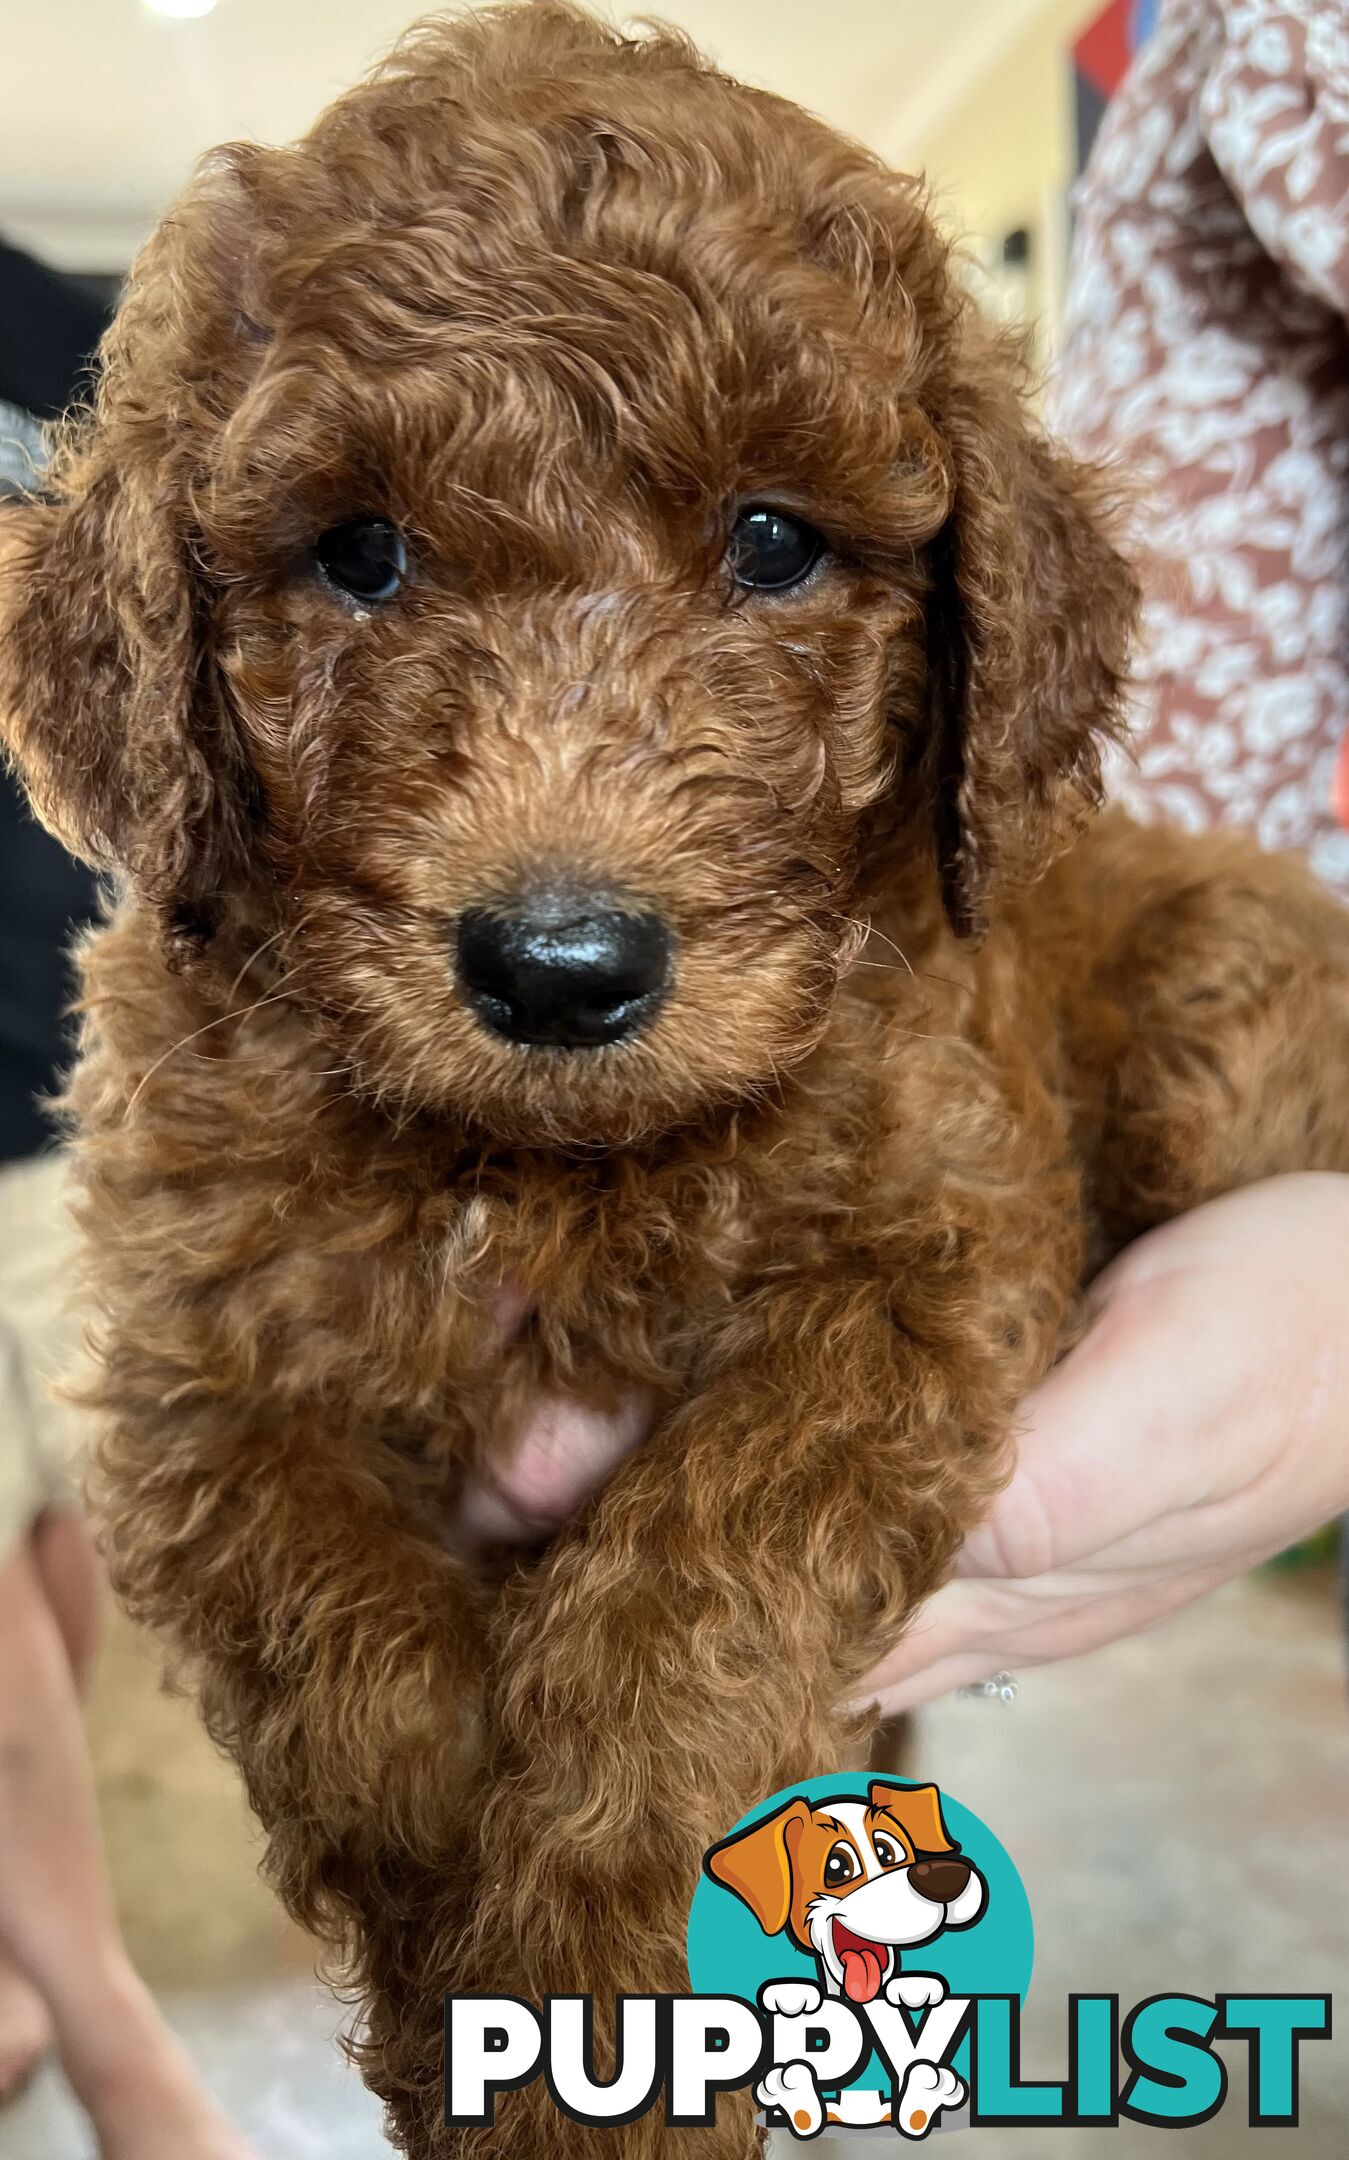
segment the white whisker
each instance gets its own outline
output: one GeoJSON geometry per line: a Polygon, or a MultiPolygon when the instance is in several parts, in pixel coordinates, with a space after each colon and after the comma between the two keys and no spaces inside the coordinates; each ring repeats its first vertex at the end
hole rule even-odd
{"type": "Polygon", "coordinates": [[[222,1013],[174,1043],[157,1058],[142,1076],[126,1105],[123,1115],[124,1121],[131,1113],[143,1089],[165,1063],[188,1045],[226,1022],[244,1018],[266,1006],[285,1001],[285,991],[278,991],[250,1005],[222,1013]]]}

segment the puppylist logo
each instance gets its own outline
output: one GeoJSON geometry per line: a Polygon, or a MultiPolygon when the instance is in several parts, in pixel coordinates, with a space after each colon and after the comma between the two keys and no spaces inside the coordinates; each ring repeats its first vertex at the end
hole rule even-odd
{"type": "Polygon", "coordinates": [[[1331,1998],[1317,1995],[1158,1993],[1123,2014],[1116,1994],[1070,1994],[1066,2008],[1067,2074],[1062,2080],[1025,2081],[1020,2074],[1020,2014],[1030,1981],[1034,1937],[1027,1894],[1007,1853],[981,1819],[931,1784],[835,1777],[810,1780],[765,1800],[707,1852],[689,1916],[687,1995],[626,1996],[602,2009],[615,2036],[612,2076],[595,2076],[596,2005],[590,1996],[552,1997],[537,2007],[509,1997],[446,1998],[446,2122],[455,2127],[493,2124],[495,2095],[544,2077],[558,2110],[580,2123],[618,2127],[661,2107],[670,2130],[711,2124],[719,2095],[750,2088],[767,2125],[802,2141],[869,2128],[919,2142],[940,2128],[1194,2126],[1210,2120],[1228,2100],[1228,2070],[1214,2043],[1232,2041],[1249,2048],[1251,2126],[1297,2126],[1301,2040],[1331,2036],[1331,1998]]]}

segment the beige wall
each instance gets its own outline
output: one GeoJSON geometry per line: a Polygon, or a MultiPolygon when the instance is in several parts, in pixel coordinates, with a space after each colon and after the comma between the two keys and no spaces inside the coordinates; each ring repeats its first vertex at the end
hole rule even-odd
{"type": "Polygon", "coordinates": [[[1074,117],[1069,49],[1074,32],[1094,13],[1099,0],[1046,0],[1036,18],[953,113],[921,145],[921,160],[933,183],[947,223],[973,241],[996,244],[1006,232],[1025,225],[1034,236],[1029,297],[1031,312],[1052,327],[1060,308],[1068,191],[1072,176],[1074,117]]]}
{"type": "MultiPolygon", "coordinates": [[[[55,260],[83,269],[121,267],[208,145],[240,136],[283,141],[303,130],[337,89],[358,77],[414,16],[433,11],[442,0],[225,0],[203,20],[166,23],[134,0],[0,0],[3,81],[21,86],[0,108],[0,223],[55,260]],[[34,86],[59,84],[59,97],[42,97],[34,86]]],[[[832,0],[823,12],[816,0],[593,0],[602,12],[626,21],[647,13],[677,21],[729,70],[807,104],[912,170],[915,146],[960,106],[970,87],[1035,17],[1045,0],[832,0]]]]}

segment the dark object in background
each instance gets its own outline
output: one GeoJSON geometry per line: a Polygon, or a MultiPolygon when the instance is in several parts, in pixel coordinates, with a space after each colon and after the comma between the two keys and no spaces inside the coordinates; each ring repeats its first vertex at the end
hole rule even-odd
{"type": "MultiPolygon", "coordinates": [[[[28,1156],[51,1144],[55,1127],[39,1105],[57,1086],[70,1046],[65,1012],[74,988],[67,955],[72,936],[97,910],[97,881],[35,822],[10,774],[0,766],[0,1163],[28,1156]]],[[[25,414],[55,418],[79,395],[109,312],[95,291],[0,242],[0,400],[18,409],[19,428],[6,428],[0,415],[0,434],[18,435],[25,414]]],[[[0,519],[5,515],[6,480],[0,474],[0,519]]],[[[5,468],[12,473],[19,461],[11,458],[5,468]]]]}
{"type": "Polygon", "coordinates": [[[75,986],[67,954],[74,934],[97,910],[97,881],[34,821],[7,770],[0,779],[0,1163],[27,1157],[52,1144],[55,1123],[40,1105],[56,1089],[71,1049],[66,1012],[75,986]]]}
{"type": "Polygon", "coordinates": [[[104,301],[93,287],[56,271],[0,240],[0,399],[45,420],[57,418],[80,392],[82,374],[89,369],[110,315],[104,301]]]}

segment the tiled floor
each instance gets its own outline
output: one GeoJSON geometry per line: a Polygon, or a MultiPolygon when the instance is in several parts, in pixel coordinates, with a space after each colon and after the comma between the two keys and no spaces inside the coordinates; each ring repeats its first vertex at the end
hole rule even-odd
{"type": "MultiPolygon", "coordinates": [[[[1332,1990],[1349,1998],[1349,1729],[1329,1577],[1280,1574],[1231,1588],[1160,1632],[1078,1664],[1029,1674],[1011,1711],[955,1700],[924,1716],[911,1768],[965,1800],[995,1828],[1023,1872],[1037,1921],[1037,1967],[1025,2033],[1027,2074],[1062,2075],[1064,2006],[1069,1989],[1117,1991],[1128,2005],[1157,1990],[1332,1990]]],[[[119,1626],[106,1656],[90,1719],[114,1867],[134,1948],[211,2083],[271,2160],[376,2160],[387,2153],[375,2109],[336,2053],[337,2011],[312,1982],[308,1947],[286,1928],[251,1872],[256,1852],[235,1789],[181,1706],[158,1697],[143,1647],[119,1626]]],[[[1244,2070],[1236,2061],[1228,2107],[1204,2129],[1189,2132],[1183,2154],[1341,2160],[1349,2151],[1349,2039],[1304,2046],[1302,2126],[1294,2132],[1247,2129],[1244,2070]]],[[[982,2131],[974,2148],[983,2160],[1132,2160],[1169,2150],[1168,2133],[1127,2126],[1111,2132],[982,2131]]],[[[86,2160],[90,2143],[50,2074],[0,2124],[0,2160],[86,2160]]],[[[859,2157],[887,2149],[878,2138],[857,2147],[859,2157]]]]}

